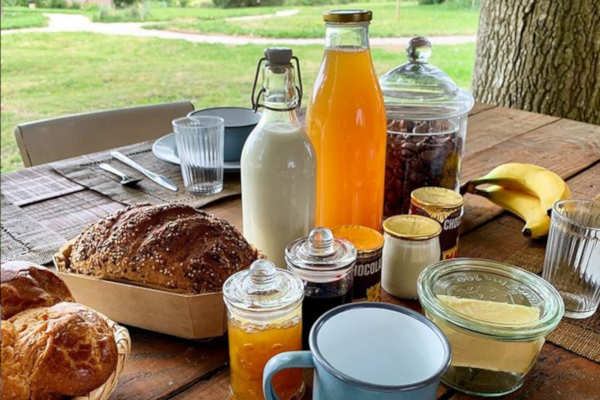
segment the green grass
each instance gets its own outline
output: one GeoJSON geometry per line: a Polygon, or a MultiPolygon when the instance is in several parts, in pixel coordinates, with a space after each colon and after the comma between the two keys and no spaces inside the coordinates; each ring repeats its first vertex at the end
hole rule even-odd
{"type": "MultiPolygon", "coordinates": [[[[248,106],[253,76],[257,60],[262,56],[264,45],[232,46],[190,43],[185,41],[103,35],[87,33],[57,33],[51,34],[29,34],[2,35],[1,92],[1,172],[21,168],[21,160],[13,137],[13,128],[18,123],[67,114],[94,110],[191,99],[197,108],[218,105],[237,105],[248,106]]],[[[436,46],[431,61],[444,70],[462,87],[469,87],[475,49],[473,44],[453,46],[436,46]]],[[[294,51],[300,58],[306,94],[310,92],[322,57],[322,46],[295,46],[294,51]]],[[[396,49],[373,49],[373,56],[377,73],[382,74],[405,59],[404,54],[396,49]]]]}
{"type": "Polygon", "coordinates": [[[344,9],[359,8],[365,8],[373,11],[373,19],[370,29],[370,36],[377,37],[410,36],[419,34],[436,35],[467,35],[476,33],[479,13],[478,9],[452,7],[445,4],[437,5],[421,6],[414,3],[402,4],[399,18],[396,18],[396,4],[392,1],[366,3],[354,3],[339,5],[288,7],[282,9],[299,9],[299,13],[293,16],[264,19],[237,21],[226,21],[222,19],[206,18],[202,17],[193,21],[171,21],[167,23],[150,25],[146,28],[175,30],[189,32],[218,33],[234,35],[243,35],[282,38],[318,38],[324,36],[324,24],[322,20],[322,12],[334,8],[344,9]]]}
{"type": "Polygon", "coordinates": [[[1,30],[35,27],[44,27],[47,23],[46,18],[38,11],[20,7],[16,8],[4,8],[0,23],[1,30]]]}

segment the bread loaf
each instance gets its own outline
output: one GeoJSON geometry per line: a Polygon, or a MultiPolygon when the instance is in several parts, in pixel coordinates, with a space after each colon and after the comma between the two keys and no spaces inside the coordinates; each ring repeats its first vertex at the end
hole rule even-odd
{"type": "Polygon", "coordinates": [[[118,355],[113,332],[104,319],[94,311],[80,304],[64,302],[50,307],[34,308],[20,312],[8,320],[2,322],[2,377],[1,396],[3,400],[48,400],[71,396],[85,395],[105,382],[115,369],[118,355]]]}
{"type": "Polygon", "coordinates": [[[73,297],[67,286],[58,276],[48,269],[25,261],[14,261],[2,264],[1,269],[1,282],[0,286],[1,296],[1,320],[7,319],[24,310],[35,307],[50,306],[62,301],[74,301],[73,297]]]}
{"type": "Polygon", "coordinates": [[[241,233],[226,221],[186,205],[178,204],[156,206],[142,205],[129,207],[103,219],[85,229],[73,242],[66,244],[56,258],[60,270],[93,276],[102,279],[126,282],[149,287],[191,294],[220,291],[224,280],[235,272],[249,267],[252,262],[258,258],[258,253],[244,238],[241,233]]]}
{"type": "Polygon", "coordinates": [[[30,399],[29,381],[24,369],[21,365],[19,358],[15,350],[15,346],[17,339],[17,333],[12,323],[3,320],[1,323],[1,361],[2,365],[1,372],[1,398],[6,400],[30,399]]]}

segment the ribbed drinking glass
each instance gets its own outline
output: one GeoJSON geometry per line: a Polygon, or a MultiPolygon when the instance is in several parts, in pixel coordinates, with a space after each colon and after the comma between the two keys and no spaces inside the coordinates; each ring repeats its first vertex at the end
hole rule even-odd
{"type": "Polygon", "coordinates": [[[220,192],[223,188],[224,140],[224,119],[214,116],[194,116],[176,119],[172,121],[184,184],[188,191],[198,194],[214,194],[220,192]]]}
{"type": "Polygon", "coordinates": [[[552,212],[551,227],[547,245],[543,270],[543,278],[555,286],[563,298],[565,306],[565,316],[572,318],[586,318],[595,313],[600,302],[600,201],[573,199],[560,201],[555,203],[552,212]]]}

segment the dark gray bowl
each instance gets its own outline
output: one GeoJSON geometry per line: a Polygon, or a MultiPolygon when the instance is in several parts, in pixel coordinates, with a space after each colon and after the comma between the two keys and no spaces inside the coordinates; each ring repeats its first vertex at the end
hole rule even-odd
{"type": "Polygon", "coordinates": [[[248,108],[238,107],[216,107],[196,110],[189,113],[187,117],[200,116],[218,116],[224,119],[225,123],[224,148],[224,161],[239,161],[240,159],[243,146],[248,136],[260,119],[261,115],[248,108]]]}

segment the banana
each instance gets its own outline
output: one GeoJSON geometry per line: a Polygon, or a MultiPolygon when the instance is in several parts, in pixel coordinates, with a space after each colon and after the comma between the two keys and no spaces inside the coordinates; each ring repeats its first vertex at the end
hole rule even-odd
{"type": "Polygon", "coordinates": [[[571,193],[567,184],[560,176],[553,172],[537,165],[521,163],[507,163],[497,167],[484,176],[470,181],[468,191],[472,191],[476,185],[487,184],[499,185],[506,189],[523,192],[527,193],[538,198],[543,209],[544,209],[549,216],[553,205],[556,201],[571,197],[571,193]]]}
{"type": "Polygon", "coordinates": [[[525,236],[533,238],[538,238],[547,235],[550,224],[550,219],[545,209],[541,207],[540,200],[532,195],[522,192],[506,189],[497,185],[491,185],[484,188],[475,188],[474,193],[487,198],[496,204],[516,215],[525,221],[525,225],[522,231],[525,236]]]}

